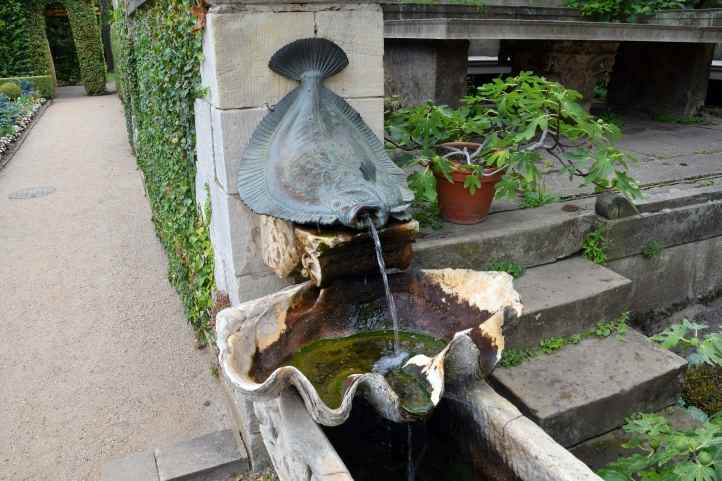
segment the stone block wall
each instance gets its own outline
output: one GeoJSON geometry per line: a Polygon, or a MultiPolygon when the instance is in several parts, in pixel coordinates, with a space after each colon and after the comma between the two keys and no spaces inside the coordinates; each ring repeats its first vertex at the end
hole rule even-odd
{"type": "Polygon", "coordinates": [[[325,85],[350,103],[379,137],[383,136],[383,105],[384,87],[383,64],[383,13],[378,4],[359,4],[341,5],[321,2],[310,4],[237,5],[212,7],[208,14],[204,38],[203,84],[209,90],[206,98],[197,101],[195,105],[198,161],[196,187],[198,204],[203,205],[209,198],[211,206],[211,239],[215,253],[216,284],[218,289],[227,293],[234,304],[270,293],[288,285],[290,281],[278,278],[263,262],[259,217],[250,211],[239,198],[235,184],[237,171],[242,154],[255,128],[270,109],[298,84],[273,72],[268,67],[269,58],[280,48],[297,39],[317,36],[330,39],[340,45],[349,56],[349,65],[345,70],[326,81],[325,85]]]}

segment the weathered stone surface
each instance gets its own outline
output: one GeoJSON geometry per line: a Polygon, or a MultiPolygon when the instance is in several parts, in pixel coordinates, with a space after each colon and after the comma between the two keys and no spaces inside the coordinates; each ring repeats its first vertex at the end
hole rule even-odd
{"type": "Polygon", "coordinates": [[[493,260],[510,260],[527,267],[549,263],[574,254],[580,251],[584,236],[590,229],[596,217],[591,209],[583,207],[583,202],[574,202],[580,207],[574,211],[565,210],[562,205],[554,204],[534,209],[526,209],[492,214],[482,223],[470,226],[444,224],[443,230],[421,234],[416,243],[414,264],[426,268],[459,267],[482,270],[493,260]]]}
{"type": "Polygon", "coordinates": [[[382,142],[384,138],[384,100],[382,96],[377,98],[352,98],[346,99],[349,104],[353,108],[359,113],[364,121],[382,142]]]}
{"type": "Polygon", "coordinates": [[[639,212],[636,206],[628,199],[622,195],[615,192],[607,191],[597,196],[595,207],[595,212],[599,215],[608,219],[615,219],[633,216],[638,214],[639,212]]]}
{"type": "Polygon", "coordinates": [[[658,212],[644,213],[640,215],[608,222],[607,227],[608,244],[607,251],[608,258],[612,260],[641,253],[649,242],[656,241],[667,247],[697,241],[716,236],[722,235],[722,200],[717,200],[670,209],[666,208],[658,212]]]}
{"type": "Polygon", "coordinates": [[[580,92],[583,98],[582,102],[588,110],[592,102],[594,89],[597,83],[601,81],[606,82],[613,67],[618,42],[591,42],[564,40],[548,41],[503,41],[501,45],[500,57],[511,56],[512,72],[517,73],[530,70],[551,80],[557,81],[566,87],[580,92]]]}
{"type": "Polygon", "coordinates": [[[515,286],[520,293],[525,309],[522,317],[505,322],[504,333],[507,346],[516,348],[536,346],[541,339],[558,336],[574,335],[590,329],[600,320],[611,320],[628,309],[632,287],[630,280],[611,270],[595,264],[581,257],[576,257],[554,263],[529,269],[523,276],[515,281],[515,286]]]}
{"type": "Polygon", "coordinates": [[[268,61],[275,51],[296,39],[321,36],[339,44],[349,55],[349,66],[342,72],[327,81],[326,85],[342,97],[383,97],[383,33],[381,6],[371,4],[340,6],[321,8],[286,10],[258,7],[241,12],[227,13],[210,13],[207,17],[206,37],[204,47],[205,58],[202,70],[204,85],[209,86],[213,106],[220,109],[236,109],[275,104],[296,86],[297,82],[284,78],[268,69],[268,61]]]}
{"type": "Polygon", "coordinates": [[[316,35],[333,41],[345,51],[349,58],[349,64],[343,71],[327,80],[324,85],[339,95],[346,98],[359,97],[376,97],[383,101],[384,89],[384,68],[383,13],[379,4],[358,4],[327,11],[318,11],[315,15],[315,23],[316,35]]]}
{"type": "Polygon", "coordinates": [[[280,481],[353,481],[353,478],[319,426],[312,420],[303,403],[294,391],[286,390],[277,400],[255,403],[255,411],[260,423],[260,431],[280,481]]]}
{"type": "Polygon", "coordinates": [[[243,474],[249,470],[248,458],[245,452],[240,452],[231,431],[226,430],[212,433],[165,448],[159,448],[155,450],[155,454],[159,477],[159,481],[234,481],[239,474],[243,474]]]}
{"type": "Polygon", "coordinates": [[[252,274],[240,276],[235,276],[229,279],[229,294],[232,306],[234,305],[267,295],[287,287],[294,282],[290,279],[281,279],[274,273],[269,271],[264,274],[252,274]]]}
{"type": "Polygon", "coordinates": [[[608,87],[608,103],[620,110],[638,110],[656,115],[660,114],[685,117],[695,115],[704,104],[706,98],[710,64],[713,56],[714,44],[625,42],[620,46],[614,70],[608,87]]]}
{"type": "Polygon", "coordinates": [[[621,426],[626,416],[639,411],[655,411],[675,403],[680,391],[681,376],[686,366],[685,360],[651,342],[643,335],[631,329],[622,337],[590,338],[549,355],[544,355],[512,368],[499,368],[492,375],[492,383],[526,414],[562,445],[571,446],[621,426]]]}
{"type": "Polygon", "coordinates": [[[155,454],[151,451],[145,452],[114,460],[104,465],[102,469],[101,477],[101,481],[159,481],[158,473],[156,467],[155,454]]]}
{"type": "Polygon", "coordinates": [[[523,481],[602,481],[599,477],[518,410],[515,406],[501,396],[483,381],[475,381],[446,397],[444,414],[449,414],[446,421],[452,428],[448,430],[449,442],[457,445],[462,458],[473,464],[476,473],[483,475],[483,479],[503,480],[516,479],[523,481]]]}
{"type": "Polygon", "coordinates": [[[195,181],[196,197],[196,203],[202,212],[207,201],[210,201],[206,186],[211,187],[215,179],[214,162],[214,155],[212,138],[211,111],[210,105],[205,99],[197,99],[194,106],[195,116],[196,144],[196,177],[195,181]]]}
{"type": "Polygon", "coordinates": [[[465,93],[465,83],[467,68],[469,42],[465,40],[404,40],[390,39],[385,42],[384,68],[385,72],[385,96],[399,96],[405,105],[417,105],[428,101],[457,107],[465,93]]]}
{"type": "MultiPolygon", "coordinates": [[[[620,427],[610,432],[583,442],[570,449],[571,453],[593,469],[600,469],[622,456],[627,456],[642,451],[622,448],[622,444],[628,442],[632,436],[620,427]]],[[[673,427],[680,430],[689,430],[697,427],[701,424],[689,415],[686,410],[678,406],[669,406],[658,413],[666,417],[673,427]]]]}
{"type": "Polygon", "coordinates": [[[658,256],[648,259],[640,255],[627,257],[612,261],[608,264],[609,268],[633,281],[630,309],[634,312],[639,313],[665,309],[680,304],[714,293],[722,289],[722,271],[718,268],[720,253],[722,249],[722,237],[715,237],[710,239],[664,248],[658,256]]]}
{"type": "Polygon", "coordinates": [[[314,36],[314,12],[245,12],[241,13],[208,14],[205,35],[208,40],[204,48],[204,85],[209,86],[211,100],[214,107],[222,109],[257,107],[267,104],[271,105],[277,102],[291,90],[296,87],[297,83],[272,72],[268,67],[268,61],[276,50],[297,39],[314,36]]]}

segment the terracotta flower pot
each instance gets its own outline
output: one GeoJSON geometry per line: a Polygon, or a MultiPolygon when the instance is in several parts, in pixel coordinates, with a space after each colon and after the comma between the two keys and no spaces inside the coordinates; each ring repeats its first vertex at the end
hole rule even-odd
{"type": "MultiPolygon", "coordinates": [[[[472,224],[479,223],[487,217],[495,194],[495,186],[501,180],[503,173],[499,171],[493,175],[486,175],[481,177],[481,187],[476,190],[473,195],[464,186],[464,181],[471,173],[456,170],[451,173],[453,183],[441,174],[435,174],[437,181],[436,186],[440,211],[443,218],[447,221],[457,224],[472,224]]],[[[487,169],[486,174],[494,171],[491,169],[487,169]]]]}

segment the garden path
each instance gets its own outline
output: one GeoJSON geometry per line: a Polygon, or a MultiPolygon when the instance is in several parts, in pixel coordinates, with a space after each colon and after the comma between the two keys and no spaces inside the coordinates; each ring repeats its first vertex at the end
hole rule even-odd
{"type": "Polygon", "coordinates": [[[127,141],[121,105],[117,96],[84,97],[78,90],[65,89],[33,129],[23,147],[0,173],[0,337],[4,341],[0,353],[0,481],[98,481],[102,463],[153,446],[165,445],[228,427],[219,385],[210,375],[207,351],[198,351],[177,295],[167,281],[165,255],[155,235],[141,179],[127,141]],[[18,190],[40,186],[53,187],[56,191],[45,197],[16,200],[8,197],[18,190]]]}

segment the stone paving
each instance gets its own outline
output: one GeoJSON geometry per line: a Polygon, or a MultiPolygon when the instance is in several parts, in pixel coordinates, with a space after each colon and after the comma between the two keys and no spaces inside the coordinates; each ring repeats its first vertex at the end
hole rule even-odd
{"type": "Polygon", "coordinates": [[[4,341],[0,355],[0,481],[97,481],[101,465],[112,459],[228,428],[220,385],[210,374],[207,352],[197,350],[177,295],[166,279],[166,259],[154,231],[140,175],[128,146],[121,104],[116,96],[85,97],[75,89],[64,90],[35,127],[20,151],[0,173],[0,338],[4,341]],[[34,187],[52,187],[34,191],[46,196],[14,199],[12,193],[34,187]]]}

